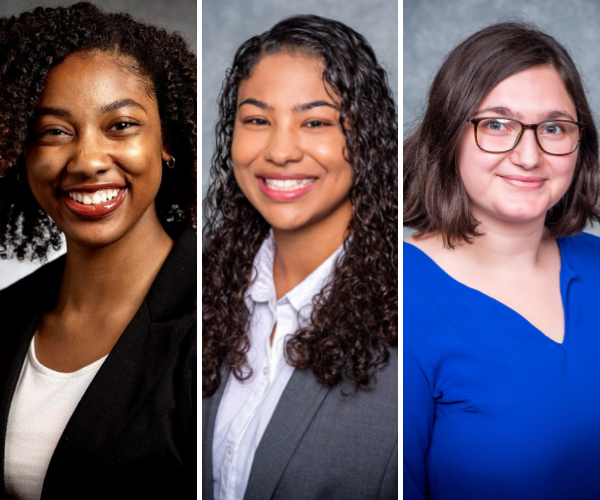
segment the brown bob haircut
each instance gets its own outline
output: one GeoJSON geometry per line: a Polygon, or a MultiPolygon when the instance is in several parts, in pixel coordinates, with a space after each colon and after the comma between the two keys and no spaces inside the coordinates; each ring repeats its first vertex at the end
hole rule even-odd
{"type": "Polygon", "coordinates": [[[452,248],[458,244],[472,242],[473,238],[482,234],[478,229],[479,223],[472,214],[468,197],[459,174],[457,162],[457,149],[460,137],[466,123],[486,96],[496,85],[513,74],[535,66],[550,66],[556,69],[575,105],[578,120],[585,123],[573,179],[567,192],[557,204],[547,212],[545,223],[553,237],[572,236],[582,231],[588,222],[600,222],[600,212],[596,206],[600,183],[597,132],[579,73],[567,52],[555,39],[532,26],[517,22],[507,22],[489,26],[467,38],[449,54],[435,78],[430,89],[428,105],[423,121],[404,142],[404,225],[416,229],[415,238],[432,232],[441,233],[445,247],[452,248]]]}

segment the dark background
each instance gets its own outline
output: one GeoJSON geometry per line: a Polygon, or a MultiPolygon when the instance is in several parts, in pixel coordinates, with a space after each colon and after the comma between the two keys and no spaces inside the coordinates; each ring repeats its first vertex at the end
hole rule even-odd
{"type": "MultiPolygon", "coordinates": [[[[193,50],[197,53],[197,0],[94,0],[93,3],[108,11],[129,13],[137,20],[162,27],[170,31],[177,31],[186,39],[193,50]]],[[[40,6],[48,7],[67,6],[78,2],[74,1],[46,0],[0,0],[0,17],[10,16],[34,9],[40,6]]],[[[0,289],[1,289],[36,269],[40,265],[27,262],[20,262],[16,260],[0,260],[0,289]]],[[[56,258],[61,252],[51,255],[50,259],[56,258]]],[[[63,245],[63,253],[65,249],[63,245]]]]}
{"type": "MultiPolygon", "coordinates": [[[[420,118],[426,104],[427,93],[432,80],[448,52],[471,34],[492,23],[507,20],[520,20],[535,24],[540,29],[556,38],[567,49],[581,73],[597,127],[600,123],[600,0],[462,0],[458,1],[428,0],[404,0],[403,21],[403,118],[404,138],[420,118]]],[[[588,231],[600,235],[600,226],[588,229],[588,231]]],[[[404,237],[410,234],[410,230],[404,230],[404,237]]]]}
{"type": "Polygon", "coordinates": [[[398,0],[203,0],[202,5],[202,184],[203,199],[209,182],[208,174],[214,146],[214,126],[217,120],[217,99],[226,70],[230,67],[235,51],[244,41],[269,29],[281,19],[297,14],[314,14],[340,21],[348,25],[363,35],[372,46],[382,66],[387,70],[390,84],[398,101],[398,0]]]}

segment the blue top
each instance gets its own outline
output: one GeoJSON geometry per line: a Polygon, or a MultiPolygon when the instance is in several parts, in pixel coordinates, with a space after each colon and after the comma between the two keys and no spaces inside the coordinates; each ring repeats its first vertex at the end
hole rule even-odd
{"type": "Polygon", "coordinates": [[[516,312],[498,301],[453,279],[420,250],[409,244],[404,243],[404,498],[408,500],[425,498],[437,500],[600,499],[600,239],[586,233],[560,240],[561,260],[560,288],[565,314],[565,331],[563,344],[554,342],[516,312]]]}

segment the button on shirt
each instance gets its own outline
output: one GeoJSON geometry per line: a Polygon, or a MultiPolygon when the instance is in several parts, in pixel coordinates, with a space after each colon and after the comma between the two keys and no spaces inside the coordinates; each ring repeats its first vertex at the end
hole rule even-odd
{"type": "Polygon", "coordinates": [[[217,414],[213,444],[213,462],[214,496],[215,500],[242,500],[246,489],[255,453],[278,402],[294,370],[286,361],[284,355],[285,337],[293,334],[308,322],[312,309],[312,301],[325,285],[342,250],[342,246],[308,277],[277,302],[273,278],[273,265],[276,249],[275,241],[272,231],[262,245],[254,261],[253,283],[247,291],[246,302],[251,312],[249,337],[250,343],[247,359],[253,375],[242,382],[230,374],[217,414]],[[270,336],[275,325],[276,329],[272,347],[270,343],[270,336]]]}

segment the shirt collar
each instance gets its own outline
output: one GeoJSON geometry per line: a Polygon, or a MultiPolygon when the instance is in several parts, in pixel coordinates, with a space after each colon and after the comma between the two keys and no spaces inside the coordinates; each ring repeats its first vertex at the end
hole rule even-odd
{"type": "MultiPolygon", "coordinates": [[[[274,306],[276,301],[276,296],[273,279],[273,265],[276,249],[276,244],[272,230],[264,241],[255,258],[252,276],[253,281],[247,292],[247,296],[255,302],[268,302],[274,306]]],[[[343,251],[343,244],[337,250],[303,281],[283,297],[280,301],[287,299],[297,312],[307,306],[311,305],[313,299],[324,287],[334,267],[338,257],[343,251]]]]}

